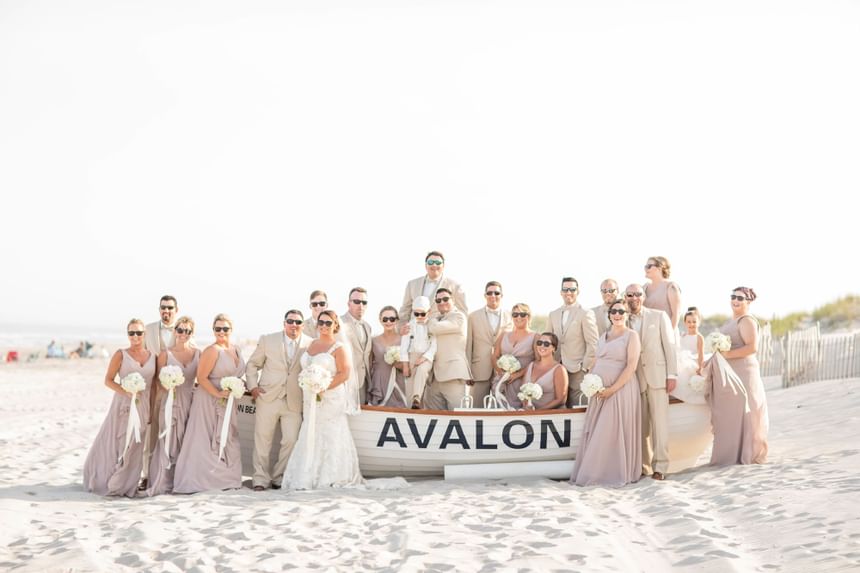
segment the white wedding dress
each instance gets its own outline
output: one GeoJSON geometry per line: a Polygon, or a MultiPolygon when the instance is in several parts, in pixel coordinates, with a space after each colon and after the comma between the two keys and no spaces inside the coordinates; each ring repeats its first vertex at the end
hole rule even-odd
{"type": "MultiPolygon", "coordinates": [[[[347,414],[355,408],[348,394],[351,385],[350,381],[322,393],[322,401],[317,401],[314,394],[305,391],[303,398],[303,421],[297,441],[289,459],[283,480],[284,489],[299,490],[357,486],[363,483],[357,453],[348,423],[347,414]]],[[[339,340],[327,351],[311,356],[307,353],[302,354],[300,362],[303,369],[313,364],[323,367],[334,376],[336,372],[336,363],[333,354],[337,349],[345,346],[339,340]]]]}
{"type": "Polygon", "coordinates": [[[704,404],[706,403],[704,394],[695,391],[691,386],[690,382],[698,367],[698,354],[697,337],[683,333],[680,338],[678,357],[678,364],[679,364],[676,388],[671,395],[687,403],[696,404],[704,404]]]}

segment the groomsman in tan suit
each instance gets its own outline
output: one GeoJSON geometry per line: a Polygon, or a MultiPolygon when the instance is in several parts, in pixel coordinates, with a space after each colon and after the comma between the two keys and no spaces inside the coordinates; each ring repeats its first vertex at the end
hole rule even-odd
{"type": "Polygon", "coordinates": [[[468,325],[466,345],[466,355],[468,359],[473,380],[471,392],[475,407],[483,407],[483,398],[489,394],[490,384],[495,374],[492,355],[496,340],[503,333],[512,329],[512,320],[510,312],[502,309],[501,304],[503,295],[501,283],[495,281],[489,281],[485,287],[485,294],[486,306],[471,313],[468,318],[468,325]]]}
{"type": "Polygon", "coordinates": [[[430,251],[425,258],[426,275],[412,280],[407,283],[402,304],[399,315],[401,319],[401,325],[408,321],[412,315],[412,301],[419,296],[426,296],[431,302],[431,312],[438,311],[434,302],[436,293],[439,288],[445,288],[453,298],[454,306],[465,314],[469,313],[466,305],[465,294],[461,286],[455,281],[444,275],[445,260],[443,255],[437,251],[430,251]]]}
{"type": "Polygon", "coordinates": [[[435,295],[435,301],[438,313],[428,321],[428,331],[436,338],[437,350],[433,365],[434,378],[427,391],[426,406],[431,409],[450,410],[459,407],[465,392],[465,385],[471,378],[468,360],[466,356],[466,341],[467,319],[464,313],[454,307],[453,293],[445,288],[440,288],[435,295]]]}
{"type": "MultiPolygon", "coordinates": [[[[145,326],[144,344],[145,348],[157,356],[162,352],[173,346],[174,342],[174,330],[178,313],[178,304],[175,297],[171,295],[165,295],[161,297],[159,305],[160,321],[151,323],[145,326]]],[[[159,431],[158,415],[150,416],[150,420],[144,441],[142,479],[139,489],[144,490],[148,485],[148,476],[151,454],[155,448],[159,431]]],[[[157,412],[157,392],[152,391],[150,395],[150,412],[157,412]]]]}
{"type": "Polygon", "coordinates": [[[359,287],[355,287],[349,292],[348,305],[348,312],[340,317],[342,326],[345,330],[352,347],[352,357],[356,378],[359,384],[359,395],[366,404],[366,394],[370,372],[370,367],[372,344],[371,327],[363,318],[368,302],[366,289],[359,287]]]}
{"type": "Polygon", "coordinates": [[[665,312],[644,307],[645,293],[643,287],[638,284],[631,284],[624,290],[630,313],[630,328],[639,333],[641,344],[640,361],[636,372],[640,387],[643,435],[643,475],[650,475],[657,480],[664,480],[669,464],[668,439],[668,413],[669,395],[675,388],[677,376],[677,363],[673,332],[668,316],[665,312]]]}
{"type": "Polygon", "coordinates": [[[564,277],[562,281],[561,294],[564,304],[549,314],[549,330],[559,338],[559,347],[556,356],[568,371],[569,388],[566,405],[570,407],[578,405],[582,395],[580,385],[589,367],[593,364],[598,337],[598,332],[594,312],[584,308],[577,302],[578,290],[578,281],[571,277],[564,277]]]}
{"type": "Polygon", "coordinates": [[[269,487],[280,489],[283,475],[290,455],[297,440],[302,421],[303,399],[302,391],[298,384],[298,376],[301,370],[300,359],[313,339],[302,333],[303,317],[301,311],[292,309],[285,314],[283,331],[261,336],[255,350],[246,365],[246,378],[248,386],[256,405],[254,434],[253,475],[253,491],[262,491],[269,487]],[[278,424],[281,429],[280,451],[273,467],[270,461],[273,437],[278,424]]]}
{"type": "Polygon", "coordinates": [[[618,286],[615,279],[606,279],[601,283],[600,290],[603,304],[593,308],[592,310],[595,316],[599,337],[603,335],[611,326],[608,316],[608,311],[611,304],[620,297],[618,290],[618,286]]]}
{"type": "Polygon", "coordinates": [[[312,314],[312,318],[305,322],[303,328],[303,334],[304,334],[313,338],[318,338],[317,327],[317,321],[321,312],[325,310],[328,306],[327,294],[321,290],[314,290],[310,295],[309,307],[312,314]]]}

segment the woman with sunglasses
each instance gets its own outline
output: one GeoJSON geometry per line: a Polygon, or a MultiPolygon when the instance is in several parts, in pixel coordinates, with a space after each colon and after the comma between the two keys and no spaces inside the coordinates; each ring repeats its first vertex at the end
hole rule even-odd
{"type": "Polygon", "coordinates": [[[227,399],[231,392],[221,387],[221,380],[226,377],[242,377],[245,371],[245,363],[238,348],[230,342],[230,334],[233,329],[231,318],[223,314],[218,314],[213,321],[214,344],[207,347],[200,356],[196,376],[198,386],[194,392],[189,416],[183,442],[176,465],[173,493],[193,493],[210,490],[239,489],[242,484],[242,466],[236,414],[230,416],[229,429],[222,460],[219,456],[221,431],[225,416],[227,399]]]}
{"type": "Polygon", "coordinates": [[[625,301],[620,299],[611,304],[608,313],[611,326],[600,339],[591,373],[600,377],[604,387],[589,400],[583,431],[576,457],[576,463],[570,482],[579,485],[595,485],[618,486],[638,481],[642,472],[642,427],[640,393],[636,372],[641,350],[640,339],[636,332],[628,328],[628,309],[625,301]]]}
{"type": "Polygon", "coordinates": [[[396,326],[399,316],[394,306],[384,306],[379,313],[379,318],[384,333],[372,338],[372,354],[370,384],[368,391],[370,404],[402,408],[406,408],[405,395],[405,381],[402,373],[403,365],[402,361],[395,362],[393,366],[384,361],[386,353],[390,347],[400,347],[401,337],[398,332],[396,326]],[[395,380],[396,388],[387,396],[392,369],[396,369],[395,380]]]}
{"type": "Polygon", "coordinates": [[[749,314],[749,305],[758,297],[753,289],[748,287],[736,287],[730,297],[733,316],[719,330],[731,338],[731,349],[721,354],[742,383],[742,388],[735,387],[726,380],[721,380],[723,376],[715,376],[716,362],[712,356],[708,364],[712,382],[708,399],[710,405],[714,440],[711,461],[713,465],[765,463],[768,449],[767,438],[769,421],[766,398],[756,354],[759,341],[758,324],[755,318],[749,314]]]}
{"type": "Polygon", "coordinates": [[[150,404],[149,396],[156,369],[156,359],[154,354],[144,348],[145,324],[139,319],[131,319],[127,326],[129,348],[116,351],[111,359],[104,380],[105,384],[114,394],[108,413],[88,454],[83,469],[83,483],[86,490],[100,495],[136,497],[143,464],[143,450],[146,439],[145,431],[148,425],[150,404]],[[118,381],[135,372],[141,375],[146,383],[146,389],[137,395],[132,404],[132,395],[123,389],[118,381]],[[138,443],[132,438],[126,451],[126,433],[131,408],[136,408],[141,422],[141,439],[138,443]]]}
{"type": "Polygon", "coordinates": [[[303,369],[316,365],[328,371],[332,377],[329,386],[318,396],[310,391],[304,391],[303,411],[304,417],[296,444],[287,464],[283,480],[284,487],[291,490],[299,490],[354,486],[363,483],[357,453],[346,415],[354,413],[359,406],[357,381],[352,367],[351,344],[344,335],[339,335],[341,327],[337,313],[328,309],[321,312],[317,322],[318,338],[314,340],[301,357],[300,362],[303,369]]]}
{"type": "Polygon", "coordinates": [[[159,422],[157,427],[163,431],[167,426],[167,415],[172,418],[171,424],[170,443],[166,443],[166,437],[159,436],[150,462],[147,497],[172,492],[175,468],[184,438],[194,390],[200,354],[200,350],[191,344],[195,323],[190,317],[184,316],[177,320],[174,330],[174,345],[160,354],[158,358],[154,389],[159,394],[155,400],[159,422]],[[184,382],[173,390],[174,394],[171,413],[165,412],[167,392],[160,384],[158,374],[167,366],[175,366],[183,372],[184,382]]]}
{"type": "Polygon", "coordinates": [[[678,338],[678,328],[681,312],[680,288],[675,282],[667,280],[671,273],[671,267],[668,260],[661,256],[648,258],[645,268],[645,275],[650,281],[644,285],[645,299],[643,303],[645,307],[664,311],[669,316],[676,342],[678,338]]]}
{"type": "MultiPolygon", "coordinates": [[[[560,408],[565,405],[569,380],[567,370],[554,357],[554,352],[558,349],[559,341],[557,335],[550,332],[544,332],[537,339],[534,346],[535,360],[526,367],[522,379],[522,384],[531,383],[539,384],[543,392],[541,398],[533,402],[531,409],[542,410],[560,408]]],[[[513,396],[518,404],[523,405],[517,397],[513,396]]]]}
{"type": "MultiPolygon", "coordinates": [[[[519,362],[521,367],[518,371],[511,373],[509,378],[498,390],[507,400],[510,405],[515,408],[522,408],[522,402],[518,399],[517,394],[522,383],[522,379],[528,367],[535,359],[535,338],[537,334],[530,328],[530,307],[522,302],[513,306],[511,315],[514,329],[504,333],[498,337],[493,349],[492,360],[495,376],[490,386],[491,391],[496,391],[496,387],[504,373],[498,366],[498,360],[503,355],[513,355],[519,362]]],[[[476,404],[475,407],[483,407],[483,404],[476,404]]]]}

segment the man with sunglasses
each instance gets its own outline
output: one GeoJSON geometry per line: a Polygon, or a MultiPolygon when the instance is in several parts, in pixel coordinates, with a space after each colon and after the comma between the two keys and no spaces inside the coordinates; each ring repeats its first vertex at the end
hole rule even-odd
{"type": "Polygon", "coordinates": [[[496,340],[503,333],[512,329],[513,325],[510,312],[501,308],[502,296],[502,285],[496,281],[490,281],[485,286],[485,294],[486,306],[469,314],[466,345],[466,353],[473,379],[471,393],[476,407],[482,407],[484,397],[489,394],[491,380],[494,376],[493,351],[496,340]]]}
{"type": "Polygon", "coordinates": [[[428,330],[436,339],[437,349],[433,367],[433,380],[428,388],[426,402],[428,409],[452,410],[460,406],[465,390],[465,384],[472,379],[466,354],[466,340],[467,320],[465,314],[455,307],[453,293],[444,287],[435,292],[435,300],[437,311],[428,322],[428,330]]]}
{"type": "Polygon", "coordinates": [[[348,298],[348,312],[341,316],[341,325],[351,344],[353,367],[359,387],[359,395],[363,403],[367,403],[367,389],[369,385],[369,381],[372,345],[371,327],[363,318],[368,305],[367,291],[362,287],[354,287],[350,292],[348,298]]]}
{"type": "Polygon", "coordinates": [[[314,339],[303,333],[304,319],[301,311],[293,309],[286,311],[283,331],[261,336],[252,355],[247,361],[245,373],[248,387],[256,406],[255,416],[253,466],[253,490],[262,491],[268,488],[279,489],[288,460],[299,434],[303,412],[303,394],[298,382],[298,376],[301,371],[300,358],[314,339]],[[270,461],[275,430],[280,424],[281,438],[278,456],[273,466],[270,461]]]}
{"type": "Polygon", "coordinates": [[[430,251],[425,258],[425,275],[412,280],[407,283],[402,304],[399,315],[401,319],[401,326],[412,317],[412,301],[419,296],[426,296],[431,302],[431,312],[435,312],[437,308],[434,302],[436,293],[439,288],[445,288],[452,296],[454,300],[454,306],[465,314],[469,313],[466,305],[465,294],[461,286],[455,281],[444,275],[445,260],[443,255],[437,251],[430,251]]]}
{"type": "Polygon", "coordinates": [[[578,406],[582,398],[580,384],[594,360],[598,338],[598,333],[595,315],[591,310],[583,308],[577,301],[578,293],[578,281],[572,277],[563,277],[561,284],[561,296],[564,304],[550,313],[548,330],[559,338],[559,346],[554,357],[560,361],[568,372],[569,389],[566,403],[567,407],[578,406]]]}
{"type": "Polygon", "coordinates": [[[642,446],[643,464],[643,475],[650,475],[657,480],[664,480],[669,465],[668,438],[668,415],[669,393],[674,390],[677,377],[677,362],[673,331],[668,315],[662,311],[644,307],[645,293],[644,288],[638,284],[631,284],[625,290],[625,298],[630,311],[629,328],[639,334],[641,345],[640,361],[636,372],[640,388],[643,442],[642,446]]]}
{"type": "Polygon", "coordinates": [[[312,314],[312,318],[305,322],[303,326],[303,334],[314,338],[318,338],[317,323],[320,313],[328,308],[327,294],[321,290],[315,290],[310,294],[309,301],[309,307],[312,314]]]}
{"type": "Polygon", "coordinates": [[[603,303],[593,308],[592,311],[594,313],[598,330],[598,336],[601,337],[611,326],[608,316],[609,309],[612,303],[622,295],[619,292],[617,283],[614,279],[608,278],[603,281],[600,286],[600,290],[603,303]]]}

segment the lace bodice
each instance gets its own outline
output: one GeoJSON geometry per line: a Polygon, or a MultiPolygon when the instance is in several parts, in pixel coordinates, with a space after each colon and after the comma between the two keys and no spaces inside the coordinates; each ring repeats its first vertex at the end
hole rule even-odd
{"type": "Polygon", "coordinates": [[[307,368],[310,364],[315,364],[324,368],[330,372],[334,376],[337,371],[336,361],[333,355],[336,349],[341,346],[341,342],[335,342],[327,351],[312,355],[306,352],[302,354],[300,361],[302,368],[307,368]]]}

